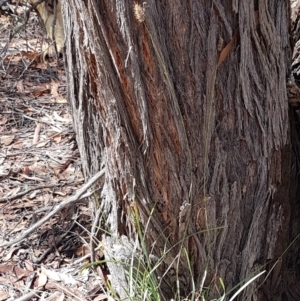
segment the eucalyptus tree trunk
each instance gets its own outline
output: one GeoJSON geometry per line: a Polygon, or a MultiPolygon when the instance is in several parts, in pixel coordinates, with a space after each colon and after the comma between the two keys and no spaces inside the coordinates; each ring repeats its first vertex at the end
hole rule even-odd
{"type": "Polygon", "coordinates": [[[260,1],[238,0],[167,1],[89,0],[67,0],[62,3],[66,40],[66,63],[69,97],[85,177],[89,178],[104,166],[106,170],[104,187],[101,193],[101,207],[105,216],[105,226],[111,235],[134,244],[138,230],[132,211],[146,232],[146,243],[150,252],[158,258],[165,258],[157,272],[163,278],[160,292],[163,300],[179,299],[176,279],[180,284],[180,294],[185,297],[192,289],[193,280],[197,291],[206,271],[205,286],[209,287],[208,298],[219,296],[218,288],[222,292],[218,279],[222,278],[228,289],[262,270],[267,270],[267,280],[262,277],[244,290],[239,300],[293,300],[300,300],[292,285],[297,280],[295,267],[288,273],[288,265],[298,257],[288,257],[287,248],[299,229],[299,223],[293,221],[298,215],[295,160],[292,154],[290,120],[294,125],[294,116],[289,117],[286,83],[291,62],[291,49],[289,31],[289,0],[260,1]]]}

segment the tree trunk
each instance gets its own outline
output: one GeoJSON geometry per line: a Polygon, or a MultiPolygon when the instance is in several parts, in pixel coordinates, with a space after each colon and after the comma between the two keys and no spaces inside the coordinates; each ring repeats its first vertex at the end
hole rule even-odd
{"type": "MultiPolygon", "coordinates": [[[[292,274],[284,274],[295,257],[282,256],[291,242],[299,231],[299,223],[291,220],[299,215],[299,205],[296,201],[296,169],[293,163],[286,84],[291,58],[289,30],[289,0],[260,1],[238,0],[172,1],[150,0],[145,3],[122,0],[69,0],[63,2],[66,43],[66,64],[69,96],[84,173],[87,179],[105,166],[106,172],[101,204],[105,219],[105,228],[115,237],[127,237],[129,243],[134,243],[138,230],[132,211],[136,214],[146,233],[146,244],[156,257],[165,259],[157,271],[163,279],[160,293],[164,300],[186,296],[192,289],[193,282],[198,290],[206,269],[205,285],[208,289],[207,297],[217,297],[222,291],[218,279],[222,277],[227,290],[263,269],[269,273],[265,282],[262,277],[244,290],[238,300],[300,300],[292,285],[296,279],[296,265],[292,274]],[[180,285],[180,293],[176,282],[178,278],[180,285]]],[[[105,235],[102,241],[111,242],[105,235]]]]}

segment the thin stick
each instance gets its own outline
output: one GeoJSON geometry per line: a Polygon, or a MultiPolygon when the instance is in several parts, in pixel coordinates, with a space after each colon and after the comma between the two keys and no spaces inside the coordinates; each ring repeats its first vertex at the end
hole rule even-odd
{"type": "Polygon", "coordinates": [[[105,168],[102,169],[102,170],[97,173],[85,184],[77,191],[75,195],[72,196],[66,200],[55,206],[53,210],[36,223],[22,233],[21,237],[20,237],[10,242],[5,242],[7,243],[0,244],[0,247],[11,246],[21,241],[26,238],[26,237],[37,229],[56,214],[69,205],[74,203],[83,195],[85,191],[89,188],[103,176],[105,175],[105,168]]]}
{"type": "Polygon", "coordinates": [[[64,185],[65,184],[54,184],[50,185],[43,185],[28,189],[28,190],[22,192],[12,196],[1,198],[0,199],[0,203],[2,203],[14,200],[15,199],[22,197],[27,194],[31,192],[39,189],[50,188],[56,187],[64,185]]]}
{"type": "Polygon", "coordinates": [[[14,300],[16,301],[28,301],[33,299],[31,298],[38,297],[39,297],[39,294],[42,288],[38,288],[38,289],[32,291],[28,293],[27,293],[21,297],[17,299],[14,300]]]}
{"type": "Polygon", "coordinates": [[[97,233],[99,229],[99,224],[100,216],[102,212],[102,209],[100,205],[99,206],[99,207],[96,213],[96,214],[92,227],[91,231],[90,248],[90,255],[91,262],[95,262],[95,243],[94,239],[96,239],[97,233]]]}

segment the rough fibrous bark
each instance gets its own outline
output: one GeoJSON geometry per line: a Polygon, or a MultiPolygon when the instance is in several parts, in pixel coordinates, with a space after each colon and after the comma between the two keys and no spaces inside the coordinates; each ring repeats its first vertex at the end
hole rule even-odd
{"type": "MultiPolygon", "coordinates": [[[[155,243],[154,252],[159,258],[165,246],[171,251],[166,255],[164,271],[169,264],[175,263],[166,282],[175,287],[172,281],[177,265],[176,257],[185,246],[187,251],[197,287],[206,269],[208,273],[206,285],[210,285],[212,297],[217,294],[213,286],[220,276],[229,288],[259,270],[266,269],[272,273],[256,291],[257,282],[245,290],[240,301],[251,295],[253,300],[288,300],[294,300],[282,277],[290,261],[280,258],[295,235],[298,226],[291,222],[291,206],[299,206],[294,202],[297,191],[290,189],[297,169],[292,169],[292,159],[286,79],[289,74],[291,51],[289,32],[289,0],[260,1],[238,0],[168,1],[148,1],[144,3],[120,0],[68,0],[63,3],[66,39],[66,63],[69,87],[69,96],[77,138],[85,175],[89,177],[105,166],[106,176],[103,198],[101,206],[106,216],[106,226],[113,235],[127,236],[130,242],[134,240],[136,229],[131,212],[132,208],[137,208],[141,224],[145,225],[154,207],[147,235],[148,245],[155,243]]],[[[178,256],[179,276],[183,295],[191,289],[191,276],[184,256],[178,256]]],[[[168,298],[173,293],[164,288],[162,294],[168,298]]]]}

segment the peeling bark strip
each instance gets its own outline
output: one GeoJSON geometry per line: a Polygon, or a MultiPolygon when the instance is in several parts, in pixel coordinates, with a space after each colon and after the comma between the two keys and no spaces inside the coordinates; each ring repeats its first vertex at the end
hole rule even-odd
{"type": "Polygon", "coordinates": [[[56,55],[63,52],[64,38],[63,22],[62,18],[61,7],[61,0],[29,0],[28,2],[32,4],[33,8],[35,9],[43,24],[47,35],[47,38],[53,41],[54,45],[50,45],[46,42],[43,46],[44,57],[47,55],[56,55]]]}
{"type": "MultiPolygon", "coordinates": [[[[236,0],[175,1],[150,0],[145,3],[122,0],[63,0],[66,41],[66,62],[69,85],[69,95],[77,138],[86,178],[98,171],[103,164],[106,168],[106,180],[103,200],[101,205],[106,216],[106,226],[113,235],[126,236],[133,243],[136,231],[130,209],[137,205],[141,224],[146,225],[151,209],[155,208],[147,233],[148,245],[155,243],[155,255],[161,257],[164,247],[171,248],[161,272],[163,273],[183,247],[187,248],[197,289],[206,268],[211,297],[219,296],[214,287],[216,279],[221,276],[228,289],[260,269],[273,268],[271,275],[257,291],[257,281],[243,292],[239,300],[244,300],[253,293],[251,300],[284,300],[285,290],[281,275],[287,266],[275,264],[290,242],[291,210],[290,180],[294,175],[291,171],[291,152],[286,85],[291,56],[289,37],[289,4],[287,0],[262,1],[236,0]],[[220,64],[221,47],[230,44],[230,49],[220,64]]],[[[191,288],[191,277],[184,256],[179,256],[179,277],[182,295],[189,293],[191,288]]],[[[162,295],[167,299],[175,294],[169,290],[175,287],[175,264],[165,280],[168,285],[162,286],[162,295]]]]}

